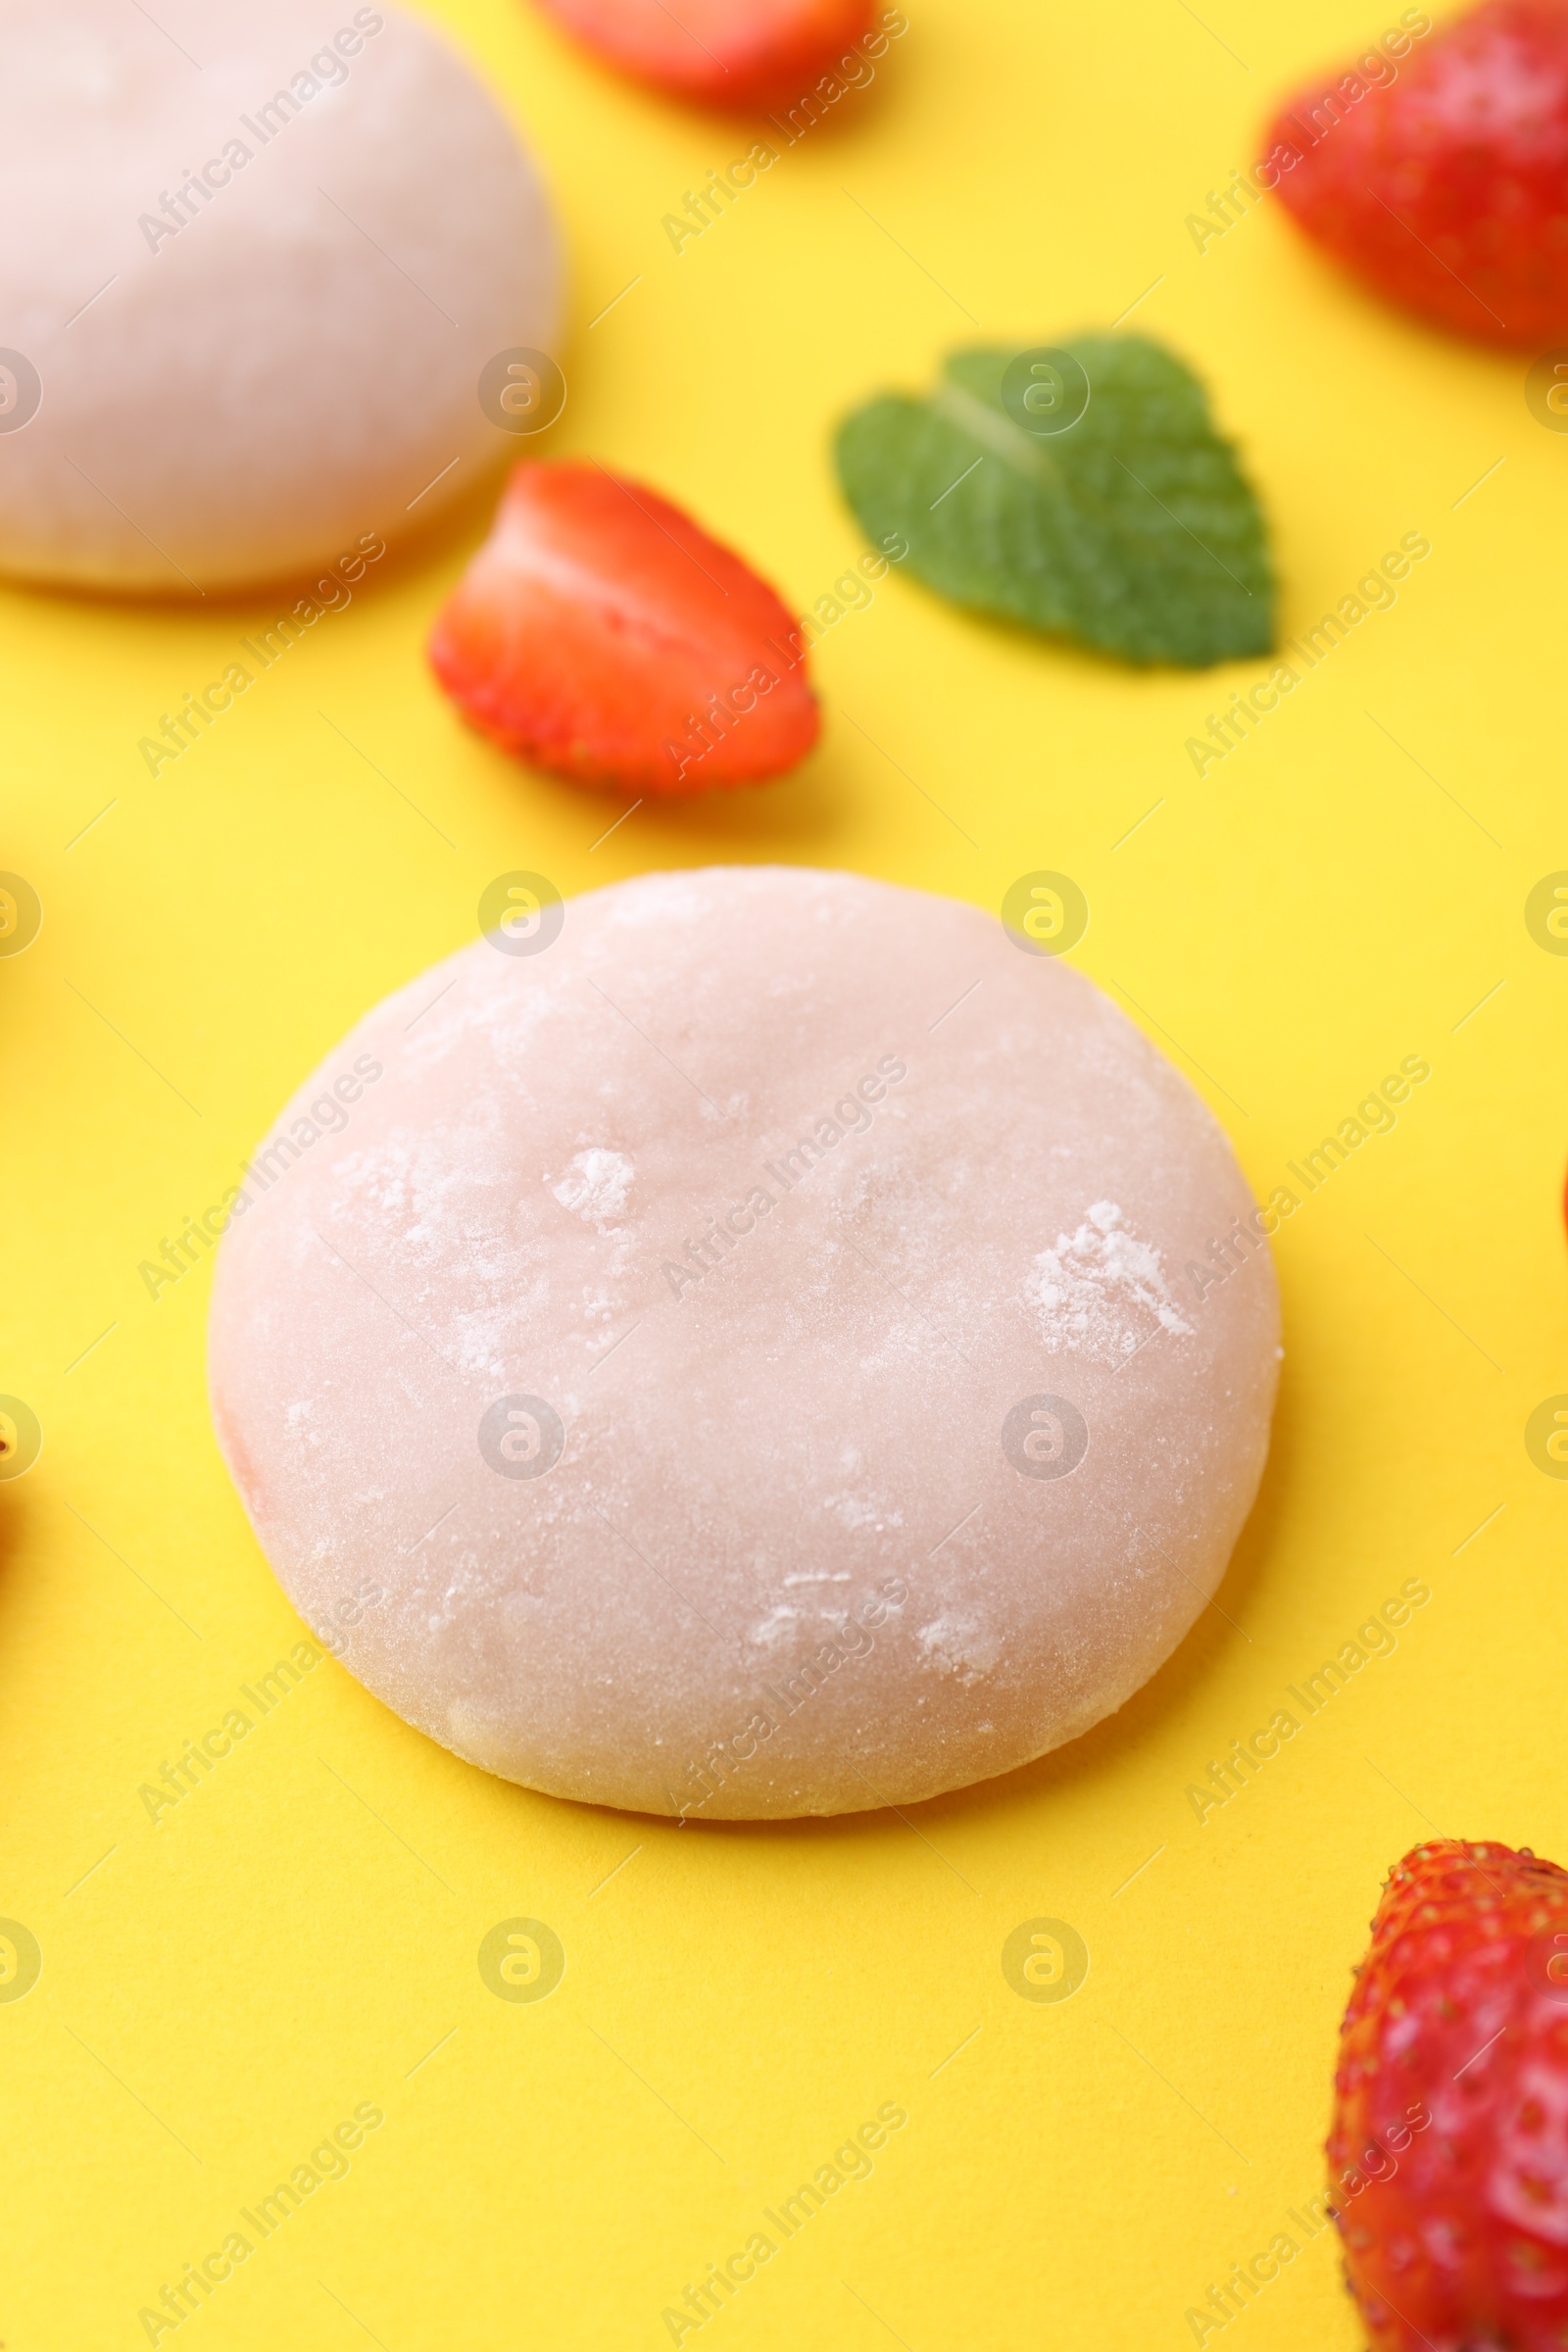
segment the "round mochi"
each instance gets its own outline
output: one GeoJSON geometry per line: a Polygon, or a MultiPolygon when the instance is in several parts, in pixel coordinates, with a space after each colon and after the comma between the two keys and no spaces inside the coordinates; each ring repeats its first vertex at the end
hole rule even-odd
{"type": "Polygon", "coordinates": [[[1120,1707],[1172,1650],[1219,1582],[1262,1472],[1279,1357],[1277,1288],[1254,1207],[1220,1129],[1181,1076],[1089,981],[969,906],[840,873],[753,867],[650,875],[561,904],[537,876],[504,876],[480,906],[486,934],[375,1008],[324,1061],[251,1160],[217,1264],[209,1372],[220,1442],[264,1549],[310,1627],[391,1708],[476,1765],[557,1795],[693,1819],[826,1814],[916,1800],[1024,1764],[1120,1707]]]}
{"type": "Polygon", "coordinates": [[[500,354],[551,346],[558,325],[558,243],[536,173],[493,101],[441,37],[385,0],[163,0],[150,12],[120,0],[0,0],[0,86],[6,91],[0,182],[0,567],[59,583],[185,597],[347,562],[348,567],[427,517],[518,442],[480,407],[480,374],[500,354]]]}

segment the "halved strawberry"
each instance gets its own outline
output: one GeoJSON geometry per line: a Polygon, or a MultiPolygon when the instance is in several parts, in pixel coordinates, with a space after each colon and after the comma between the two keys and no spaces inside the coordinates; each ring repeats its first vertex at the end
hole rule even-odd
{"type": "Polygon", "coordinates": [[[542,0],[542,5],[585,44],[621,72],[656,87],[704,103],[731,109],[762,109],[798,101],[849,47],[861,39],[871,24],[873,0],[542,0]]]}
{"type": "MultiPolygon", "coordinates": [[[[1309,84],[1274,122],[1260,175],[1309,234],[1387,296],[1445,326],[1495,342],[1541,342],[1568,328],[1568,4],[1563,0],[1487,0],[1426,38],[1397,66],[1374,48],[1340,75],[1309,84]]],[[[1423,11],[1405,11],[1401,24],[1427,25],[1423,11]]]]}
{"type": "Polygon", "coordinates": [[[796,624],[774,591],[734,555],[659,495],[591,464],[524,462],[511,475],[490,536],[436,620],[428,651],[437,677],[473,725],[511,753],[582,783],[620,785],[646,793],[686,793],[774,777],[799,761],[818,739],[820,720],[796,624]]]}

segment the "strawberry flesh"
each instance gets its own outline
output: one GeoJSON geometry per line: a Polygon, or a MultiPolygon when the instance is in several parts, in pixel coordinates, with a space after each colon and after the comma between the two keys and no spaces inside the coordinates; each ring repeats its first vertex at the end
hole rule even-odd
{"type": "Polygon", "coordinates": [[[800,632],[776,593],[742,561],[658,494],[590,464],[529,462],[513,470],[491,533],[438,617],[428,651],[438,680],[474,726],[513,755],[580,782],[673,794],[768,779],[795,765],[816,742],[821,718],[807,677],[800,632]]]}
{"type": "Polygon", "coordinates": [[[1448,329],[1502,343],[1537,342],[1568,329],[1568,0],[1489,0],[1416,45],[1396,67],[1381,57],[1303,88],[1272,124],[1261,173],[1306,232],[1389,298],[1448,329]]]}
{"type": "Polygon", "coordinates": [[[1326,2151],[1347,2271],[1373,2352],[1561,2352],[1568,2343],[1568,1872],[1500,1844],[1439,1839],[1412,1850],[1390,1874],[1342,2030],[1334,2120],[1326,2151]]]}

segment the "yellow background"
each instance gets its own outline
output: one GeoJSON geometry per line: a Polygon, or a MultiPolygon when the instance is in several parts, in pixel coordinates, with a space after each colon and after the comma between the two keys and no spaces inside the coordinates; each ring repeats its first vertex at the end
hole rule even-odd
{"type": "MultiPolygon", "coordinates": [[[[1319,2183],[1337,2019],[1386,1865],[1431,1828],[1567,1853],[1559,1486],[1526,1456],[1526,1417],[1567,1382],[1561,1018],[1568,969],[1527,934],[1526,892],[1568,859],[1560,747],[1565,444],[1526,411],[1527,362],[1450,343],[1381,309],[1313,257],[1271,201],[1200,254],[1184,222],[1258,147],[1269,99],[1392,22],[1326,0],[1296,27],[1260,2],[919,0],[876,76],[677,257],[660,218],[751,135],[610,79],[518,0],[456,0],[438,9],[539,146],[570,248],[569,408],[547,450],[590,453],[682,501],[807,608],[861,551],[829,471],[831,423],[884,385],[921,385],[963,339],[1044,341],[1132,317],[1198,366],[1266,502],[1293,634],[1414,529],[1434,553],[1245,746],[1199,781],[1182,748],[1223,695],[1265,669],[1140,675],[964,617],[897,574],[820,646],[821,749],[777,786],[633,813],[510,764],[458,725],[422,664],[429,618],[484,527],[481,510],[383,566],[177,762],[149,777],[135,742],[276,606],[270,597],[191,612],[10,591],[1,858],[41,892],[43,934],[0,972],[7,1390],[42,1418],[41,1460],[0,1494],[0,1910],[38,1937],[42,1978],[0,2013],[5,2352],[137,2345],[137,2313],[363,2101],[386,2124],[179,2331],[214,2352],[665,2344],[660,2314],[886,2101],[911,2120],[700,2337],[740,2347],[1178,2347],[1208,2283],[1265,2247],[1319,2183]],[[1260,1190],[1412,1053],[1434,1075],[1277,1238],[1288,1348],[1273,1460],[1219,1605],[1124,1714],[1036,1768],[909,1812],[772,1828],[673,1826],[557,1803],[482,1776],[416,1736],[328,1662],[155,1830],[136,1790],[300,1636],[218,1460],[203,1387],[206,1268],[151,1301],[136,1265],[221,1192],[291,1088],[369,1004],[473,934],[480,889],[507,868],[540,868],[567,893],[650,868],[729,859],[844,865],[995,906],[1022,871],[1065,869],[1093,906],[1076,961],[1132,1006],[1214,1106],[1260,1190]],[[1412,1576],[1433,1600],[1243,1793],[1200,1824],[1184,1790],[1412,1576]],[[568,1955],[560,1989],[537,2005],[495,1999],[475,1966],[480,1938],[514,1914],[545,1919],[568,1955]],[[1064,2004],[1021,2000],[1001,1974],[1004,1938],[1041,1915],[1071,1922],[1090,1947],[1088,1982],[1064,2004]]],[[[1349,2352],[1359,2339],[1325,2232],[1224,2333],[1277,2352],[1349,2352]]]]}

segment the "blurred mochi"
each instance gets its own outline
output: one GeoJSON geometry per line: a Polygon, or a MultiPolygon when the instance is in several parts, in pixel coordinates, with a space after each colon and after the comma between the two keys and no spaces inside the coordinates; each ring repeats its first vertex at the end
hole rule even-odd
{"type": "Polygon", "coordinates": [[[501,352],[551,347],[558,329],[561,271],[558,243],[536,172],[493,100],[442,37],[384,0],[360,8],[350,0],[164,0],[150,13],[120,0],[0,1],[0,568],[59,583],[184,597],[299,572],[418,525],[518,444],[480,408],[480,371],[501,352]]]}
{"type": "Polygon", "coordinates": [[[1075,1737],[1124,1702],[1170,1653],[1221,1579],[1264,1464],[1279,1352],[1277,1290],[1258,1217],[1222,1132],[1181,1076],[1088,980],[971,906],[841,873],[756,868],[650,875],[560,904],[536,875],[502,877],[480,907],[485,934],[368,1014],[278,1116],[220,1249],[211,1324],[210,1383],[220,1443],[263,1547],[297,1608],[373,1692],[428,1735],[489,1771],[563,1796],[696,1819],[825,1814],[919,1799],[1012,1768],[1075,1737]]]}

